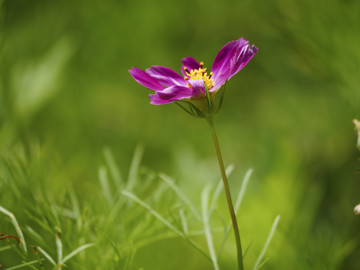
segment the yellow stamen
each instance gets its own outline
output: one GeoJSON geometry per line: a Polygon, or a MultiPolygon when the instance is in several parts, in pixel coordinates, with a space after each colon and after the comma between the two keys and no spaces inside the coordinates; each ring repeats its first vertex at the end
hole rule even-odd
{"type": "MultiPolygon", "coordinates": [[[[214,85],[215,84],[213,79],[211,79],[211,78],[213,74],[214,73],[210,72],[210,77],[206,72],[206,68],[203,68],[204,63],[202,62],[200,62],[200,68],[198,69],[194,69],[189,72],[187,68],[185,66],[184,69],[186,73],[188,75],[184,77],[185,80],[192,79],[193,79],[197,80],[202,79],[206,85],[208,89],[211,89],[214,85]]],[[[190,86],[189,83],[188,85],[190,86]]]]}

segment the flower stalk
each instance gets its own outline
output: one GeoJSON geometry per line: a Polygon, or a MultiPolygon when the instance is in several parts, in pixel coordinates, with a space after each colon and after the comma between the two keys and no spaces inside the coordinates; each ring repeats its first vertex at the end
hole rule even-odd
{"type": "Polygon", "coordinates": [[[228,206],[231,218],[236,243],[237,251],[238,266],[238,270],[244,270],[242,249],[240,235],[237,221],[236,216],[233,205],[232,199],[228,182],[223,161],[221,152],[214,125],[213,118],[214,117],[210,116],[206,119],[210,127],[214,144],[216,150],[219,166],[221,173],[225,191],[228,206]]]}
{"type": "Polygon", "coordinates": [[[150,103],[154,105],[160,105],[174,103],[186,112],[195,117],[200,118],[205,118],[209,124],[211,131],[216,151],[225,191],[235,236],[237,250],[238,266],[238,270],[244,270],[241,244],[239,231],[235,213],[228,182],[218,141],[213,121],[213,116],[218,112],[221,107],[223,100],[226,82],[241,70],[253,57],[257,53],[258,49],[255,45],[250,45],[246,39],[240,38],[241,39],[231,41],[224,45],[215,58],[209,74],[203,62],[199,62],[192,57],[186,57],[182,59],[181,74],[184,76],[169,68],[161,66],[152,66],[144,71],[134,66],[129,72],[136,82],[155,92],[149,95],[150,103]]]}

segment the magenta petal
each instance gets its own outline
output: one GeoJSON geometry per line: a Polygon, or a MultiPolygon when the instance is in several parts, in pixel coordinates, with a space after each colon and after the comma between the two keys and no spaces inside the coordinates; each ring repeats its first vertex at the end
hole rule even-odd
{"type": "Polygon", "coordinates": [[[156,79],[152,77],[144,71],[138,68],[134,67],[128,72],[131,74],[131,75],[137,82],[145,87],[155,91],[160,91],[164,89],[166,88],[160,84],[156,79]]]}
{"type": "Polygon", "coordinates": [[[160,83],[166,86],[172,86],[177,85],[186,86],[187,84],[183,77],[173,70],[169,68],[161,66],[152,66],[152,67],[146,70],[146,73],[157,80],[160,83]]]}
{"type": "Polygon", "coordinates": [[[149,97],[151,101],[150,100],[150,104],[155,105],[160,105],[167,104],[172,102],[174,101],[165,100],[161,99],[158,95],[154,94],[151,94],[147,96],[149,97]]]}
{"type": "Polygon", "coordinates": [[[192,57],[186,57],[182,59],[182,62],[183,64],[181,68],[181,71],[184,76],[188,76],[187,75],[184,69],[186,67],[188,71],[198,69],[200,68],[200,64],[197,60],[192,57]]]}
{"type": "Polygon", "coordinates": [[[230,70],[229,70],[225,73],[218,73],[216,78],[212,77],[214,78],[214,85],[210,90],[209,88],[209,92],[213,92],[217,90],[223,86],[229,78],[230,70]]]}
{"type": "Polygon", "coordinates": [[[159,91],[152,95],[148,95],[151,101],[150,103],[154,105],[161,105],[169,103],[186,98],[190,98],[191,97],[193,92],[191,88],[180,86],[171,86],[162,91],[159,91]]]}
{"type": "Polygon", "coordinates": [[[244,38],[240,38],[239,40],[232,41],[228,43],[220,50],[215,59],[212,66],[211,70],[214,74],[214,77],[220,73],[225,73],[229,71],[229,68],[231,71],[230,62],[231,58],[235,55],[238,47],[242,47],[248,43],[244,38]]]}
{"type": "Polygon", "coordinates": [[[235,56],[236,61],[232,70],[230,74],[229,79],[236,74],[251,60],[258,50],[259,49],[254,46],[256,45],[249,46],[251,45],[246,45],[246,46],[239,48],[238,47],[239,53],[235,56]]]}
{"type": "Polygon", "coordinates": [[[204,96],[206,95],[206,91],[203,79],[195,80],[197,79],[190,79],[192,80],[188,80],[188,82],[191,86],[193,91],[192,95],[193,97],[204,96]]]}
{"type": "Polygon", "coordinates": [[[257,51],[257,49],[254,45],[250,46],[248,41],[241,37],[240,39],[227,43],[219,52],[216,57],[213,64],[212,69],[214,82],[215,84],[211,91],[218,89],[229,79],[243,68],[251,59],[257,51]]]}

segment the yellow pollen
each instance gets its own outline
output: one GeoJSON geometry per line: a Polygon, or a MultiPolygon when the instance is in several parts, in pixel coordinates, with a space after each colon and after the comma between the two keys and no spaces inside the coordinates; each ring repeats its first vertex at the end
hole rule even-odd
{"type": "MultiPolygon", "coordinates": [[[[184,77],[185,80],[193,79],[198,80],[202,79],[206,85],[208,89],[211,89],[214,85],[215,84],[213,79],[211,79],[211,78],[213,74],[211,71],[209,76],[206,72],[206,68],[203,68],[204,63],[202,62],[200,62],[200,67],[199,69],[195,69],[188,71],[186,67],[184,67],[185,73],[186,71],[187,76],[184,77]]],[[[188,85],[190,86],[189,83],[188,85]]]]}

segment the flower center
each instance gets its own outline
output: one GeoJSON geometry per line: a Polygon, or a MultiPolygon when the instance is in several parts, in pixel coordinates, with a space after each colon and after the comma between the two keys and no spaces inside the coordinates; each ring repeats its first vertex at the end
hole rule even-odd
{"type": "MultiPolygon", "coordinates": [[[[185,80],[193,79],[198,80],[202,79],[204,82],[207,88],[207,89],[211,89],[214,85],[215,84],[213,79],[211,79],[211,78],[213,74],[211,71],[209,76],[206,72],[206,69],[208,68],[203,68],[204,63],[202,62],[200,62],[200,68],[198,69],[188,70],[185,66],[184,69],[185,71],[187,76],[184,77],[185,80]]],[[[187,85],[191,88],[192,88],[190,84],[187,85]]]]}

